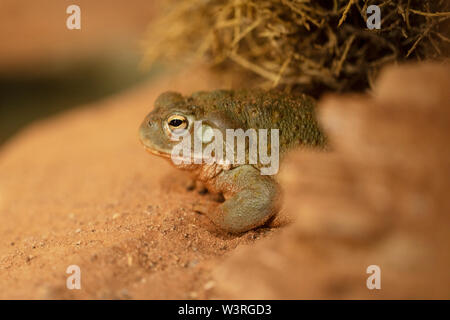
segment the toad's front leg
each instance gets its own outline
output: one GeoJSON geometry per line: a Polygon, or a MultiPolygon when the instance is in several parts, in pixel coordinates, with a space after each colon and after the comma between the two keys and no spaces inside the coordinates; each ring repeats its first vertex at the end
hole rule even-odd
{"type": "Polygon", "coordinates": [[[228,171],[224,171],[208,184],[216,191],[224,193],[225,201],[213,210],[207,213],[208,217],[220,228],[231,233],[238,233],[247,231],[262,225],[271,217],[278,212],[280,203],[280,192],[279,187],[273,178],[269,176],[261,175],[259,170],[249,165],[244,165],[228,171]]]}

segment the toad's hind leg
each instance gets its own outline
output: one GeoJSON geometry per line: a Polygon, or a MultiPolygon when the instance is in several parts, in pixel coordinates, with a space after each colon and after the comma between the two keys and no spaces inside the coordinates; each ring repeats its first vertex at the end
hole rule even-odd
{"type": "Polygon", "coordinates": [[[212,181],[214,189],[223,192],[226,200],[215,208],[207,213],[208,217],[220,228],[231,233],[238,233],[247,231],[264,224],[270,218],[279,211],[280,199],[280,191],[278,185],[272,177],[261,175],[259,170],[249,165],[244,165],[228,171],[224,171],[212,181]]]}

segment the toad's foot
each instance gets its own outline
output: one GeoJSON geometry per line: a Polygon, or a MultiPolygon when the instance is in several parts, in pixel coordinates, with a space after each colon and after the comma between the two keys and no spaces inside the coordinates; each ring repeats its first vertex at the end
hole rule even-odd
{"type": "Polygon", "coordinates": [[[209,185],[217,191],[223,192],[226,200],[214,209],[205,212],[215,225],[224,230],[233,233],[241,233],[262,225],[279,211],[281,195],[277,184],[274,179],[269,176],[261,175],[259,170],[249,165],[244,165],[228,171],[225,171],[215,178],[209,185]]]}

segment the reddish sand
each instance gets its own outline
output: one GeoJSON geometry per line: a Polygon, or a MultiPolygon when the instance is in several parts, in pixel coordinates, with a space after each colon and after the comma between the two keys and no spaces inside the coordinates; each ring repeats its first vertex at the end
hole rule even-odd
{"type": "Polygon", "coordinates": [[[184,188],[187,177],[164,160],[145,153],[138,140],[137,128],[158,94],[165,90],[176,90],[187,93],[195,90],[212,88],[218,86],[207,74],[196,71],[188,73],[137,88],[125,94],[38,123],[26,129],[0,151],[0,277],[0,298],[211,298],[214,285],[210,278],[211,270],[223,261],[230,251],[243,244],[248,244],[273,233],[273,229],[261,229],[238,237],[218,233],[208,219],[192,210],[193,204],[201,198],[206,198],[184,188]],[[66,267],[74,264],[79,265],[82,273],[82,290],[66,290],[66,267]]]}
{"type": "Polygon", "coordinates": [[[327,153],[295,152],[281,168],[280,180],[285,192],[285,210],[297,220],[286,228],[262,228],[235,237],[217,230],[206,217],[191,210],[197,201],[208,201],[208,196],[185,190],[187,176],[164,160],[146,153],[138,142],[137,128],[158,94],[168,89],[188,93],[201,89],[219,88],[230,81],[220,81],[198,68],[157,80],[123,94],[33,125],[25,130],[0,149],[0,298],[117,298],[121,299],[272,298],[446,298],[450,296],[448,271],[450,263],[449,219],[450,203],[448,199],[450,154],[448,150],[450,97],[447,88],[450,72],[444,65],[422,65],[390,70],[381,78],[374,97],[367,95],[333,96],[319,103],[319,119],[326,129],[333,150],[327,153]],[[81,269],[81,290],[67,290],[66,284],[68,265],[78,265],[81,269]],[[368,290],[366,269],[370,264],[381,267],[381,290],[368,290]]]}

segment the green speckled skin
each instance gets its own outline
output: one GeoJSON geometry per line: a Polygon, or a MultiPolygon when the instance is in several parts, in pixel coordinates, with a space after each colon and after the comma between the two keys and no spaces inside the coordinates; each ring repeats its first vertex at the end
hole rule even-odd
{"type": "MultiPolygon", "coordinates": [[[[225,129],[279,129],[280,139],[280,157],[293,148],[304,146],[323,148],[327,140],[318,127],[314,114],[315,100],[305,95],[293,96],[274,91],[250,90],[217,90],[209,92],[197,92],[188,97],[174,92],[167,92],[160,95],[156,101],[154,110],[146,116],[140,128],[140,139],[146,149],[152,153],[170,159],[171,150],[176,143],[170,140],[164,130],[164,123],[171,114],[180,114],[195,120],[200,120],[213,128],[218,129],[225,135],[225,129]]],[[[218,165],[194,164],[178,166],[179,168],[191,171],[196,179],[202,181],[210,192],[223,194],[225,201],[213,208],[204,208],[200,209],[220,228],[231,233],[240,233],[262,225],[279,211],[281,194],[279,188],[273,177],[260,174],[258,165],[243,164],[226,167],[218,165]]]]}

